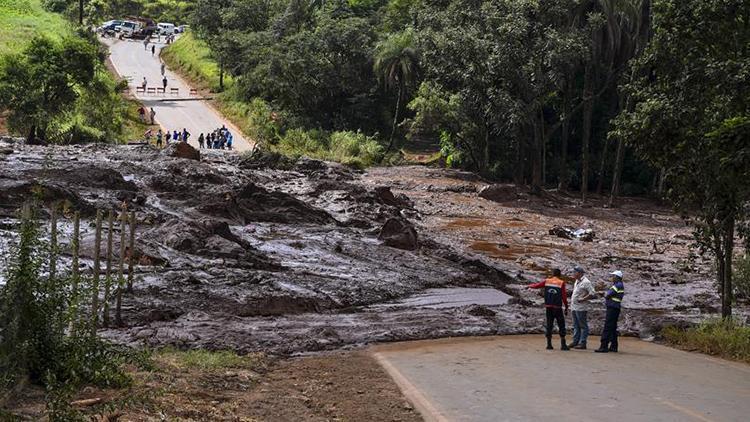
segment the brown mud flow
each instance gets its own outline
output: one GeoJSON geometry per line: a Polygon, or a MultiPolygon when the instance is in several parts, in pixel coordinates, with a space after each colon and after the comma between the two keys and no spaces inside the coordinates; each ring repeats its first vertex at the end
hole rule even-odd
{"type": "MultiPolygon", "coordinates": [[[[682,261],[688,254],[687,230],[664,210],[644,201],[629,201],[620,209],[583,208],[565,196],[532,197],[519,190],[505,201],[487,200],[478,193],[487,184],[469,173],[421,167],[374,168],[365,173],[310,159],[291,160],[260,154],[246,157],[214,151],[202,152],[200,160],[182,159],[146,146],[99,146],[31,147],[15,141],[2,141],[1,147],[9,152],[0,156],[0,248],[4,254],[15,235],[17,208],[37,191],[45,205],[61,200],[84,215],[81,247],[83,272],[91,272],[94,237],[89,223],[95,209],[119,208],[123,202],[139,214],[134,291],[123,298],[123,326],[103,331],[103,335],[123,344],[259,351],[283,354],[335,349],[365,343],[456,336],[540,332],[539,298],[521,287],[542,277],[548,268],[585,265],[597,283],[614,266],[627,272],[628,297],[622,332],[645,334],[667,322],[697,321],[714,311],[716,300],[706,261],[682,261]],[[571,241],[547,234],[552,225],[592,228],[597,234],[594,242],[571,241]],[[661,253],[649,253],[655,241],[661,253]],[[665,313],[643,312],[656,307],[665,313]],[[388,221],[389,233],[380,233],[388,221]]],[[[61,221],[62,232],[72,229],[61,221]]]]}

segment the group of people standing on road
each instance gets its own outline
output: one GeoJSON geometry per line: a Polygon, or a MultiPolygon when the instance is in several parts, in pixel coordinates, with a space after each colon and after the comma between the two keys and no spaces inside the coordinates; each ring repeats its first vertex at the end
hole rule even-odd
{"type": "Polygon", "coordinates": [[[168,145],[172,142],[187,142],[191,134],[186,128],[182,128],[184,129],[180,131],[175,130],[171,132],[169,131],[163,132],[159,128],[155,135],[152,129],[149,129],[145,132],[144,137],[146,142],[150,143],[152,138],[155,138],[156,144],[157,147],[162,148],[165,144],[168,145]]]}
{"type": "MultiPolygon", "coordinates": [[[[541,282],[528,285],[529,289],[543,289],[546,314],[545,332],[548,351],[553,349],[552,341],[553,323],[557,323],[561,340],[561,350],[580,349],[586,349],[589,332],[588,313],[592,309],[594,301],[601,296],[596,292],[593,284],[586,276],[583,268],[576,266],[573,270],[574,287],[571,297],[571,305],[573,313],[573,340],[571,344],[566,343],[566,334],[565,317],[569,312],[569,308],[565,282],[559,269],[553,269],[551,277],[541,282]]],[[[610,273],[611,285],[604,294],[606,313],[600,347],[594,351],[598,353],[618,352],[618,336],[617,327],[624,294],[623,273],[617,270],[610,273]]]]}
{"type": "Polygon", "coordinates": [[[205,135],[202,132],[199,136],[198,141],[200,149],[206,148],[207,149],[224,149],[233,150],[233,134],[224,126],[205,135]]]}

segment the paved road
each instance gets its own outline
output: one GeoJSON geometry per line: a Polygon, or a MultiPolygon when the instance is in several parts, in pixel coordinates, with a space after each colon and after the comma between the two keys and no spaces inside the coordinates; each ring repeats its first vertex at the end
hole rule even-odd
{"type": "MultiPolygon", "coordinates": [[[[163,129],[172,131],[187,128],[192,135],[190,139],[191,144],[198,148],[197,138],[200,133],[207,133],[224,125],[231,129],[234,139],[234,148],[238,151],[245,151],[252,148],[252,143],[245,139],[237,128],[233,126],[206,102],[190,96],[190,87],[174,73],[167,70],[168,85],[167,93],[171,87],[179,88],[179,96],[173,96],[169,94],[156,96],[152,95],[136,94],[137,98],[148,108],[153,107],[156,113],[156,121],[163,129]]],[[[145,76],[150,87],[162,87],[161,63],[157,55],[165,43],[156,43],[156,55],[152,56],[151,49],[145,50],[142,42],[136,41],[105,39],[104,42],[110,47],[112,64],[120,75],[129,80],[131,92],[136,93],[136,86],[140,86],[142,80],[145,76]]]]}
{"type": "Polygon", "coordinates": [[[543,336],[509,336],[486,338],[453,339],[385,345],[374,349],[374,354],[428,421],[688,421],[750,421],[750,366],[677,350],[635,339],[622,339],[619,354],[596,354],[591,351],[545,351],[543,336]]]}

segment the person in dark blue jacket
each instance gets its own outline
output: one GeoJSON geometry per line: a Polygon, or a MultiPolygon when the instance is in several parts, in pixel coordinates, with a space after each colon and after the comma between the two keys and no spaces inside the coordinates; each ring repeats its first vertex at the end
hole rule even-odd
{"type": "Polygon", "coordinates": [[[609,288],[605,294],[606,310],[606,317],[603,331],[601,337],[601,345],[595,352],[599,353],[618,352],[618,339],[617,326],[624,295],[623,273],[618,270],[611,273],[613,285],[609,288]]]}

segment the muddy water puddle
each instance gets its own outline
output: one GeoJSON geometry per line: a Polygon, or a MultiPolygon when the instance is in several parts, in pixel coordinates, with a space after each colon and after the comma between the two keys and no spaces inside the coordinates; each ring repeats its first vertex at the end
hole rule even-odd
{"type": "Polygon", "coordinates": [[[488,219],[467,217],[469,218],[457,218],[449,220],[445,225],[445,228],[452,229],[457,229],[490,228],[494,229],[501,228],[520,228],[527,227],[528,222],[517,218],[505,219],[488,219]]]}
{"type": "Polygon", "coordinates": [[[546,255],[550,252],[550,248],[526,245],[514,246],[507,245],[495,242],[485,241],[476,241],[471,244],[470,248],[475,251],[488,255],[494,258],[509,260],[514,260],[521,256],[530,254],[533,255],[546,255]]]}
{"type": "Polygon", "coordinates": [[[490,288],[475,288],[452,287],[448,288],[437,288],[425,290],[421,293],[393,303],[378,305],[374,307],[418,308],[439,309],[457,308],[465,306],[474,305],[494,306],[507,304],[511,296],[501,291],[490,288]]]}

